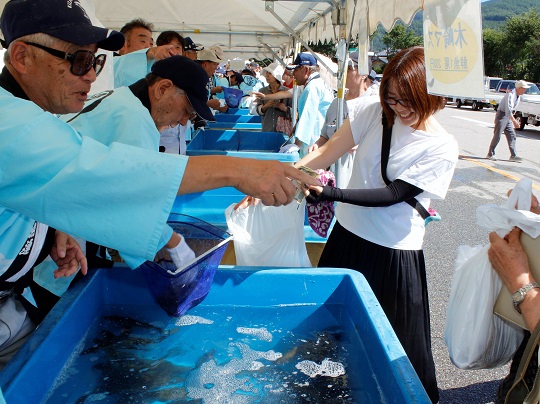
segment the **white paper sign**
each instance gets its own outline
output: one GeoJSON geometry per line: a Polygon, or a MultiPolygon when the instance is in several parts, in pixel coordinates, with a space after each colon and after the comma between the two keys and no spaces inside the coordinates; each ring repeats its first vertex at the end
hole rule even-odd
{"type": "Polygon", "coordinates": [[[484,98],[484,80],[483,57],[481,13],[480,0],[426,0],[424,4],[424,42],[428,91],[431,94],[467,97],[479,99],[484,98]]]}

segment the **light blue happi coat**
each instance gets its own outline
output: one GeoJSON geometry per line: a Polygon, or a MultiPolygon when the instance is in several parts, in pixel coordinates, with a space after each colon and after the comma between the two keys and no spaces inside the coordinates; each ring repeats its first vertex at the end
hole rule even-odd
{"type": "MultiPolygon", "coordinates": [[[[120,143],[103,144],[87,136],[81,136],[72,128],[53,115],[42,110],[32,102],[21,99],[0,88],[0,149],[3,157],[0,161],[0,253],[3,258],[18,253],[26,240],[34,219],[74,236],[119,250],[126,256],[136,257],[129,264],[133,267],[149,259],[153,259],[156,252],[171,237],[172,231],[166,222],[183,176],[188,158],[181,156],[167,155],[120,143]]],[[[112,123],[109,130],[115,130],[112,123]]]]}
{"type": "Polygon", "coordinates": [[[321,78],[317,78],[318,73],[313,73],[310,77],[307,84],[301,94],[298,100],[298,110],[299,118],[296,126],[295,137],[307,146],[309,146],[317,141],[320,135],[325,119],[326,113],[333,99],[332,95],[321,78]]]}
{"type": "Polygon", "coordinates": [[[150,72],[155,60],[148,61],[146,54],[148,50],[147,48],[120,56],[116,56],[113,58],[114,68],[114,84],[115,88],[128,86],[145,77],[150,72]]]}

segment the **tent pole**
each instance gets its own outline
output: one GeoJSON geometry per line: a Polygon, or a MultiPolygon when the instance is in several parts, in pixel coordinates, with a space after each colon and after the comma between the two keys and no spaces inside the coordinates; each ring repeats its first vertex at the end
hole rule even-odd
{"type": "MultiPolygon", "coordinates": [[[[343,114],[345,99],[346,74],[348,63],[348,59],[347,26],[347,19],[346,14],[347,4],[347,0],[341,0],[340,5],[334,11],[332,15],[332,23],[339,26],[339,38],[336,56],[338,60],[338,91],[337,95],[338,105],[337,112],[336,131],[343,124],[343,114]]],[[[342,173],[341,170],[340,158],[334,165],[334,172],[336,179],[337,184],[342,173]]]]}

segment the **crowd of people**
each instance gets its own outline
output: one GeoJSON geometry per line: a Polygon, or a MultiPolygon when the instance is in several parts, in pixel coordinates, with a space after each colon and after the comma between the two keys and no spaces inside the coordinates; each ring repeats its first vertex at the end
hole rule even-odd
{"type": "MultiPolygon", "coordinates": [[[[444,99],[427,93],[424,52],[420,46],[400,51],[387,65],[380,85],[371,69],[360,71],[357,52],[348,56],[344,116],[338,117],[338,100],[320,77],[318,60],[306,51],[298,54],[292,65],[284,67],[278,60],[264,67],[255,62],[233,67],[219,45],[200,45],[174,31],[160,32],[154,47],[153,25],[141,19],[130,21],[118,32],[94,26],[79,5],[70,7],[62,0],[11,0],[6,4],[0,22],[6,50],[4,68],[0,74],[0,146],[4,156],[0,164],[0,238],[2,259],[0,263],[0,321],[11,321],[7,331],[0,335],[0,364],[5,364],[42,320],[79,270],[85,274],[89,266],[81,244],[87,242],[115,249],[132,269],[164,252],[178,268],[195,257],[182,235],[174,232],[166,223],[175,196],[230,185],[249,195],[239,209],[259,198],[266,205],[278,206],[292,202],[296,189],[291,179],[303,184],[304,193],[311,202],[337,201],[336,221],[318,266],[348,268],[361,272],[367,279],[433,403],[439,400],[431,342],[431,333],[425,263],[422,249],[425,230],[424,212],[432,200],[445,198],[458,159],[458,143],[438,124],[434,116],[444,105],[444,99]],[[296,165],[322,170],[339,161],[342,170],[336,187],[326,186],[294,167],[279,162],[221,156],[183,157],[189,133],[230,108],[225,89],[239,90],[242,106],[261,116],[263,131],[280,131],[284,120],[297,119],[291,133],[302,158],[296,165]],[[106,63],[114,63],[114,88],[90,98],[91,86],[106,63]],[[292,111],[293,82],[301,88],[297,111],[292,111]],[[116,53],[111,62],[98,52],[102,48],[116,53]],[[42,270],[47,255],[55,270],[42,270]],[[68,279],[59,288],[60,277],[68,279]]],[[[534,282],[519,244],[519,232],[512,232],[506,240],[491,236],[490,260],[510,291],[534,282]]],[[[520,307],[531,329],[539,322],[538,289],[533,287],[520,307]]],[[[496,141],[489,150],[493,156],[496,141]]]]}
{"type": "Polygon", "coordinates": [[[10,174],[1,181],[0,224],[2,295],[0,318],[7,326],[0,337],[0,363],[7,362],[43,318],[56,299],[57,279],[87,270],[87,260],[76,238],[118,250],[129,266],[135,268],[147,260],[152,260],[162,248],[178,268],[192,259],[193,253],[182,236],[167,225],[167,219],[176,195],[226,186],[235,187],[243,193],[261,197],[265,204],[277,206],[292,202],[296,189],[290,179],[312,184],[319,183],[303,172],[280,162],[217,156],[188,157],[157,152],[160,139],[158,128],[214,119],[208,100],[207,84],[209,76],[201,64],[179,54],[173,44],[146,48],[148,30],[140,28],[125,37],[122,33],[94,26],[80,5],[59,0],[12,0],[5,5],[0,21],[3,38],[5,66],[0,74],[0,122],[1,172],[10,174]],[[99,49],[119,52],[118,77],[133,77],[131,84],[112,89],[87,103],[89,93],[106,60],[99,49]],[[34,279],[34,270],[49,253],[58,269],[39,279],[34,279]],[[125,54],[128,46],[144,48],[125,54]],[[88,124],[93,113],[96,125],[88,124]],[[122,62],[122,58],[131,58],[131,63],[122,62]],[[57,115],[76,114],[68,118],[57,115]],[[139,68],[140,76],[132,73],[139,68]]]}

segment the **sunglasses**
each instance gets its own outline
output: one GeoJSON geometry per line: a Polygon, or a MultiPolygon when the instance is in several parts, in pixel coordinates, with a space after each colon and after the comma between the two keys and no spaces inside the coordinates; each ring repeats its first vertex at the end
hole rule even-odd
{"type": "Polygon", "coordinates": [[[88,73],[93,67],[97,76],[100,74],[105,64],[106,59],[106,55],[102,54],[95,56],[93,52],[86,50],[78,50],[71,54],[50,48],[46,46],[31,42],[23,42],[26,44],[39,48],[56,57],[66,60],[71,63],[70,72],[77,76],[82,76],[88,73]]]}

